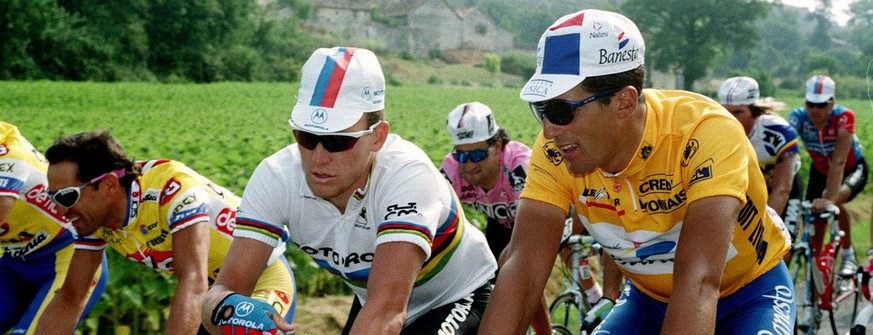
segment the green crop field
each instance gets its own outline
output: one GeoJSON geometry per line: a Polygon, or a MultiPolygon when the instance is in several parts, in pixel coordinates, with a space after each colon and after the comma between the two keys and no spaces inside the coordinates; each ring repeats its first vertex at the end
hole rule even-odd
{"type": "MultiPolygon", "coordinates": [[[[297,89],[296,84],[262,83],[175,84],[26,82],[0,82],[0,120],[14,124],[41,151],[60,135],[101,128],[111,130],[134,159],[172,159],[181,161],[216,182],[240,195],[249,176],[260,161],[292,141],[288,120],[297,89]]],[[[393,131],[423,148],[437,166],[452,146],[445,130],[445,117],[458,103],[480,101],[494,109],[499,125],[509,130],[514,139],[531,145],[540,127],[531,115],[527,105],[518,98],[518,88],[491,88],[412,86],[391,87],[386,90],[386,117],[393,131]]],[[[148,334],[163,329],[174,281],[118,258],[116,252],[109,252],[113,255],[109,286],[101,301],[80,329],[85,333],[114,333],[126,329],[133,334],[148,334]]],[[[312,296],[344,292],[341,284],[316,270],[301,256],[290,255],[294,260],[301,295],[312,296]]],[[[869,245],[869,214],[872,200],[867,191],[849,205],[857,221],[852,232],[860,255],[869,245]]],[[[857,133],[866,149],[873,148],[873,102],[861,100],[837,100],[856,112],[857,133]]],[[[789,109],[802,103],[801,92],[784,92],[776,99],[785,102],[789,109]]],[[[804,154],[804,163],[808,165],[808,157],[804,154]]]]}

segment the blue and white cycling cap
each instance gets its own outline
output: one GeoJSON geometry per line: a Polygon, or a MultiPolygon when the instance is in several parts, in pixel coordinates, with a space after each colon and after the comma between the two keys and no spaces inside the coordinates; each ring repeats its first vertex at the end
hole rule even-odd
{"type": "Polygon", "coordinates": [[[293,129],[314,133],[333,133],[345,130],[354,125],[365,113],[384,110],[385,82],[381,66],[374,53],[367,49],[347,47],[318,48],[306,62],[302,69],[301,81],[296,103],[292,110],[290,122],[293,129]]]}
{"type": "Polygon", "coordinates": [[[537,70],[520,92],[521,99],[530,102],[537,102],[551,99],[568,91],[588,77],[613,74],[632,70],[644,64],[645,45],[641,33],[635,24],[625,16],[612,12],[588,9],[561,17],[546,30],[539,41],[537,51],[537,70]]]}
{"type": "Polygon", "coordinates": [[[805,100],[812,103],[823,103],[828,101],[835,96],[835,82],[830,77],[821,75],[810,77],[806,83],[805,100]]]}

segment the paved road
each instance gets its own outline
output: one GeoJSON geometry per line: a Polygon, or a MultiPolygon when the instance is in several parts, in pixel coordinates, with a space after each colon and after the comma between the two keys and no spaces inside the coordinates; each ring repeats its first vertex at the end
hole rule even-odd
{"type": "MultiPolygon", "coordinates": [[[[838,334],[833,333],[827,312],[823,312],[822,318],[822,322],[817,333],[823,335],[841,335],[848,334],[851,325],[853,321],[853,300],[854,296],[850,296],[850,297],[838,305],[835,310],[834,319],[838,334]]],[[[859,311],[863,306],[863,298],[858,305],[859,311]]],[[[798,310],[798,314],[802,317],[804,312],[798,310]]],[[[873,328],[867,332],[873,335],[873,328]]],[[[798,298],[802,299],[802,293],[799,293],[798,298]]],[[[798,332],[798,334],[806,334],[804,333],[798,332]]]]}

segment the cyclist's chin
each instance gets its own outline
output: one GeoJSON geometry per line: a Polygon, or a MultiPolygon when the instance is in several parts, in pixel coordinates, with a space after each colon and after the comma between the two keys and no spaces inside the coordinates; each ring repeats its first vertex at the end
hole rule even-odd
{"type": "Polygon", "coordinates": [[[585,174],[590,172],[594,170],[595,166],[589,162],[585,162],[578,159],[573,160],[565,160],[566,165],[569,172],[576,174],[585,174]]]}

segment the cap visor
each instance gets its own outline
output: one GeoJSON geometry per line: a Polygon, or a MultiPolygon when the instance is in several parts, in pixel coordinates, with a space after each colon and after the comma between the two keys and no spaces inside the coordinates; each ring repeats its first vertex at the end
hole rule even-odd
{"type": "Polygon", "coordinates": [[[545,75],[539,74],[532,77],[521,90],[520,95],[520,99],[530,102],[538,102],[552,99],[570,90],[586,78],[575,75],[545,75]]]}

